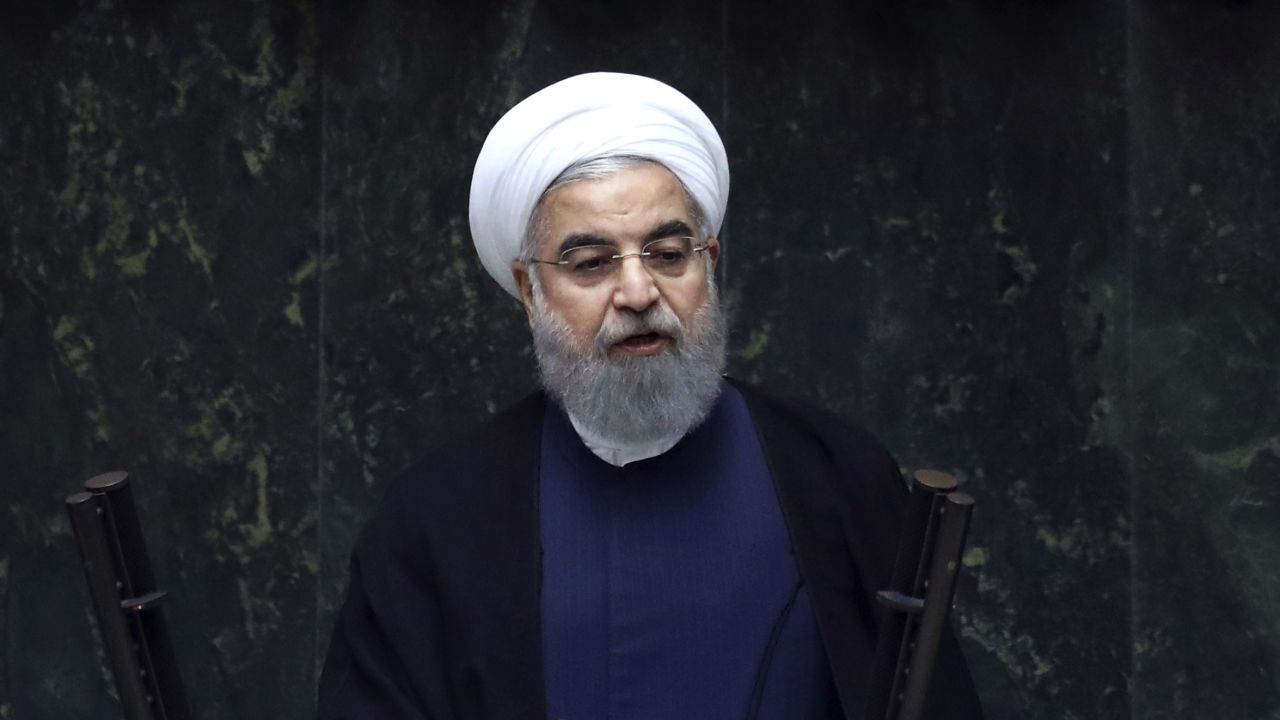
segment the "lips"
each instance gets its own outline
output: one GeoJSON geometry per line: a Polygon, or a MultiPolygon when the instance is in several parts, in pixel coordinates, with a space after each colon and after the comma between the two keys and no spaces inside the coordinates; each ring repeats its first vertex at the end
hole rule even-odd
{"type": "Polygon", "coordinates": [[[594,342],[595,350],[602,355],[617,357],[629,357],[653,355],[674,350],[684,341],[684,330],[678,317],[661,301],[640,312],[624,308],[609,310],[597,331],[594,342]]]}
{"type": "Polygon", "coordinates": [[[621,341],[620,344],[633,345],[643,345],[657,340],[664,337],[655,332],[633,335],[621,341]]]}
{"type": "Polygon", "coordinates": [[[613,345],[614,349],[626,355],[640,356],[656,354],[665,348],[670,341],[670,337],[664,334],[653,332],[630,335],[613,345]]]}

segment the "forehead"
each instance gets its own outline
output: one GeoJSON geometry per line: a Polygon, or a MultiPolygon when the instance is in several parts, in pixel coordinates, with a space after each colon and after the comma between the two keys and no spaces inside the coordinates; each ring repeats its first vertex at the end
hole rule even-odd
{"type": "Polygon", "coordinates": [[[661,165],[646,163],[638,166],[621,170],[602,179],[586,179],[570,183],[555,189],[545,199],[542,211],[546,227],[544,242],[556,243],[568,233],[590,233],[618,241],[641,237],[657,225],[673,220],[679,220],[692,225],[683,187],[673,173],[661,165]]]}

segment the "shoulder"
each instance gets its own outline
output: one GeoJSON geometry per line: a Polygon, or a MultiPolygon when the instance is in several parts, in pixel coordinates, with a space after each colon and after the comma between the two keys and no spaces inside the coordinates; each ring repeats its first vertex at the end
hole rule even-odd
{"type": "Polygon", "coordinates": [[[545,394],[536,391],[495,415],[487,421],[436,447],[392,479],[386,492],[390,497],[431,491],[438,478],[453,474],[470,477],[484,474],[488,471],[500,469],[504,461],[536,451],[545,405],[545,394]]]}
{"type": "Polygon", "coordinates": [[[734,382],[746,400],[780,492],[810,516],[826,513],[838,515],[863,546],[888,548],[891,555],[905,506],[907,490],[897,463],[883,444],[864,428],[827,411],[777,397],[752,386],[734,382]]]}
{"type": "Polygon", "coordinates": [[[794,446],[807,452],[818,452],[831,463],[847,468],[857,467],[896,477],[900,476],[897,463],[882,443],[870,432],[861,426],[826,410],[774,395],[760,388],[731,379],[731,384],[742,393],[765,443],[794,446]]]}
{"type": "Polygon", "coordinates": [[[369,525],[369,529],[384,529],[396,537],[414,540],[431,525],[442,527],[471,510],[477,510],[502,499],[521,495],[517,486],[533,481],[546,402],[543,392],[535,392],[497,414],[487,421],[433,450],[391,479],[369,525]]]}

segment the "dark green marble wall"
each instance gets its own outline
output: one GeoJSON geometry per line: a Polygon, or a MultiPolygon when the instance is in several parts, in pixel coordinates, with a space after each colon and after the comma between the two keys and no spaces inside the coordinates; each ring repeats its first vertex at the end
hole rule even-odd
{"type": "Polygon", "coordinates": [[[1280,7],[1274,3],[1223,3],[1203,8],[1150,1],[1135,9],[1131,70],[1131,236],[1128,241],[1130,313],[1127,426],[1128,466],[1136,501],[1133,515],[1134,681],[1145,691],[1134,699],[1145,717],[1280,717],[1280,7]]]}
{"type": "Polygon", "coordinates": [[[517,99],[566,74],[602,68],[650,74],[686,90],[720,125],[735,176],[722,269],[733,321],[732,372],[855,418],[878,432],[905,466],[956,470],[979,502],[956,620],[990,718],[1280,718],[1280,28],[1280,6],[1260,1],[1003,2],[589,3],[102,1],[7,4],[0,10],[0,578],[0,718],[111,717],[110,687],[60,500],[94,472],[131,469],[197,717],[306,718],[351,544],[390,472],[526,392],[534,381],[521,313],[474,261],[465,218],[470,166],[489,126],[517,99]]]}

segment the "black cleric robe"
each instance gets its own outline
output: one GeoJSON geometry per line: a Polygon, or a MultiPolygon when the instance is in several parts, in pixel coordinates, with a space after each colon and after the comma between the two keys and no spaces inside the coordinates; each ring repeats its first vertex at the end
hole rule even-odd
{"type": "MultiPolygon", "coordinates": [[[[338,617],[319,685],[319,717],[323,720],[546,720],[541,637],[541,569],[538,457],[547,397],[536,392],[457,442],[438,449],[394,479],[353,553],[349,588],[338,617]]],[[[794,405],[737,382],[762,440],[803,583],[807,589],[841,705],[848,720],[864,717],[878,626],[873,594],[888,585],[905,507],[906,487],[890,454],[868,433],[834,416],[794,405]]],[[[947,636],[941,648],[927,718],[969,720],[982,717],[978,698],[954,636],[947,636]]]]}

